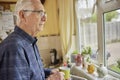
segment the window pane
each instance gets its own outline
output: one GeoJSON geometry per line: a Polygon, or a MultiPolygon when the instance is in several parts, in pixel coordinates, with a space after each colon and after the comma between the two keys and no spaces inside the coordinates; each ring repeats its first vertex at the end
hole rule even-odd
{"type": "Polygon", "coordinates": [[[93,6],[95,2],[95,0],[77,0],[76,8],[78,23],[79,24],[78,28],[79,32],[78,30],[79,34],[80,46],[81,52],[83,48],[86,47],[90,46],[92,50],[93,55],[92,56],[91,55],[92,59],[96,59],[93,61],[97,61],[97,55],[98,47],[97,32],[97,17],[96,10],[94,10],[94,14],[92,14],[93,6]]]}
{"type": "Polygon", "coordinates": [[[85,19],[83,22],[81,19],[81,35],[82,47],[90,46],[92,49],[92,53],[91,58],[95,60],[93,61],[97,61],[97,53],[98,47],[97,34],[97,22],[95,19],[93,22],[93,18],[97,18],[96,16],[96,12],[94,15],[94,17],[93,16],[88,19],[85,19]]]}
{"type": "Polygon", "coordinates": [[[107,64],[108,68],[120,74],[120,8],[119,10],[111,11],[104,14],[104,18],[105,32],[105,46],[106,56],[107,64]]]}

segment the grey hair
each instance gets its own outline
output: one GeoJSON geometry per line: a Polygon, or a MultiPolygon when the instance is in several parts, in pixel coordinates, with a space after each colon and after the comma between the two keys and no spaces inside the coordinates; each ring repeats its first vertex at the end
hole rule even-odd
{"type": "MultiPolygon", "coordinates": [[[[16,21],[18,25],[19,21],[20,22],[19,16],[19,12],[22,10],[33,10],[33,8],[31,0],[18,0],[16,4],[15,9],[14,15],[16,19],[15,23],[16,21]]],[[[27,15],[27,16],[31,13],[29,13],[25,15],[27,15]]]]}

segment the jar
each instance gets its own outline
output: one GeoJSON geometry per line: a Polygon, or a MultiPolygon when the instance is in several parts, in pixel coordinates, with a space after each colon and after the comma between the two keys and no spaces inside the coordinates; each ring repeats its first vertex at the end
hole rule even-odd
{"type": "Polygon", "coordinates": [[[82,58],[81,54],[77,54],[75,60],[76,66],[81,66],[82,62],[82,58]]]}
{"type": "Polygon", "coordinates": [[[95,70],[95,66],[93,64],[89,64],[87,69],[89,74],[93,74],[95,70]]]}

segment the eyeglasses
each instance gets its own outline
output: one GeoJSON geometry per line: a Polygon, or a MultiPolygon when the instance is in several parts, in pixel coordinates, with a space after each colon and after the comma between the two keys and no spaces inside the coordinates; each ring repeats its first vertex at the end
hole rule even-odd
{"type": "Polygon", "coordinates": [[[47,13],[45,11],[41,10],[22,10],[25,12],[34,12],[40,14],[41,17],[46,16],[47,16],[47,13]]]}

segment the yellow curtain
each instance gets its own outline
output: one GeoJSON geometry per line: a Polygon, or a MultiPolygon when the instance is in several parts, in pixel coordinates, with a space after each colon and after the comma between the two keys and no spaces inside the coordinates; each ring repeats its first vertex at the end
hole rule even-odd
{"type": "Polygon", "coordinates": [[[74,27],[74,13],[73,4],[73,0],[58,0],[59,12],[59,22],[60,34],[62,49],[62,54],[63,52],[62,56],[63,54],[63,60],[66,60],[66,56],[71,48],[72,42],[72,36],[74,29],[73,31],[74,27]]]}
{"type": "Polygon", "coordinates": [[[58,20],[58,13],[57,0],[46,0],[44,6],[47,13],[47,20],[44,26],[44,28],[42,32],[38,33],[38,36],[45,35],[49,36],[50,35],[58,35],[59,33],[58,20]]]}

